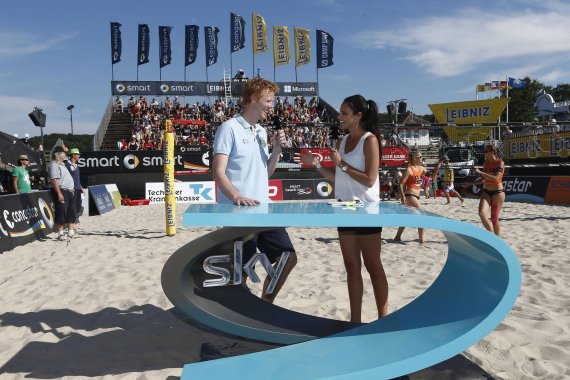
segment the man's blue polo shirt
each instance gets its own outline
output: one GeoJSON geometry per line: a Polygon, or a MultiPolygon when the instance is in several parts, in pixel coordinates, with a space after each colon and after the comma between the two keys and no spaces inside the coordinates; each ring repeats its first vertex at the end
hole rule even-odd
{"type": "MultiPolygon", "coordinates": [[[[228,163],[226,169],[226,175],[242,196],[260,201],[262,203],[270,203],[268,192],[268,178],[267,165],[269,157],[269,152],[267,138],[267,132],[259,125],[252,126],[246,122],[242,116],[238,116],[224,122],[216,131],[213,149],[214,154],[223,154],[228,156],[228,163]]],[[[222,203],[234,203],[217,188],[217,202],[222,203]]]]}

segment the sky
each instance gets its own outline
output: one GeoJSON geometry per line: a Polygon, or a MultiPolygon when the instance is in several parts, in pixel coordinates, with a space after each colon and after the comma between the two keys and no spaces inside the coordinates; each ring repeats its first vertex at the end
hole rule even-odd
{"type": "MultiPolygon", "coordinates": [[[[208,68],[208,78],[212,81],[222,80],[224,68],[243,69],[248,76],[252,76],[251,16],[254,11],[264,17],[269,30],[274,26],[288,26],[291,34],[294,27],[309,28],[311,38],[311,63],[297,68],[297,79],[304,82],[317,82],[315,29],[324,30],[334,37],[334,65],[318,70],[320,97],[338,108],[345,97],[356,94],[375,100],[383,113],[390,100],[404,99],[415,114],[430,114],[428,104],[476,99],[475,84],[528,76],[548,85],[570,82],[570,1],[489,0],[477,1],[428,0],[422,1],[329,0],[181,1],[132,1],[22,0],[3,3],[0,15],[0,131],[12,134],[38,136],[41,129],[33,125],[27,114],[37,105],[48,115],[44,133],[71,133],[71,115],[75,134],[95,134],[111,98],[111,80],[137,80],[137,24],[148,24],[150,29],[150,63],[138,66],[139,80],[183,81],[185,72],[188,81],[206,81],[203,26],[219,27],[218,63],[208,68]],[[246,40],[244,49],[230,55],[229,19],[232,11],[246,19],[246,40]],[[184,25],[200,25],[200,43],[196,62],[184,68],[184,25]],[[159,71],[158,25],[171,26],[172,63],[159,71]],[[122,50],[121,62],[111,66],[110,22],[121,22],[122,50]],[[74,107],[72,116],[67,108],[71,103],[74,107]]],[[[270,51],[255,56],[255,65],[262,77],[278,81],[295,81],[295,67],[293,63],[273,69],[272,40],[270,32],[270,51]]]]}

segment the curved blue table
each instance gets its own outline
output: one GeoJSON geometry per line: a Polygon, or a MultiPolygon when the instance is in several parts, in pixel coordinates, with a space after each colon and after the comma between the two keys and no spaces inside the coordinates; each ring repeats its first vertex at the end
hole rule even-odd
{"type": "MultiPolygon", "coordinates": [[[[254,339],[291,345],[276,349],[247,355],[185,365],[181,379],[240,377],[251,379],[309,379],[326,378],[343,379],[392,378],[420,370],[446,360],[467,349],[495,329],[512,308],[521,286],[521,270],[517,257],[504,241],[483,229],[473,225],[397,204],[371,203],[356,209],[334,208],[324,202],[309,203],[276,203],[252,207],[211,204],[190,206],[184,216],[184,226],[225,226],[187,244],[172,255],[163,268],[162,283],[166,295],[176,307],[194,319],[225,332],[254,339]],[[359,325],[301,314],[269,304],[252,295],[243,286],[203,287],[204,280],[213,277],[204,272],[202,265],[206,257],[232,252],[234,239],[247,239],[249,234],[271,227],[334,227],[347,226],[421,227],[441,230],[448,240],[448,258],[439,276],[425,292],[409,304],[384,318],[371,323],[359,325]]],[[[297,255],[301,261],[304,255],[301,250],[297,255]]]]}

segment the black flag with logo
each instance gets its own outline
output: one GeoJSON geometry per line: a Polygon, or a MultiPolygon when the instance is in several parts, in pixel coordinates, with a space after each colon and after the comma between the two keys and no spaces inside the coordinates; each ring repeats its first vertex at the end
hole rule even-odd
{"type": "Polygon", "coordinates": [[[185,66],[187,66],[194,63],[196,59],[197,55],[197,51],[199,42],[199,35],[198,37],[199,30],[199,26],[195,25],[185,25],[185,66]]]}
{"type": "Polygon", "coordinates": [[[149,62],[149,46],[150,42],[149,35],[149,28],[147,24],[139,24],[138,33],[138,49],[137,64],[140,65],[145,64],[149,62]]]}
{"type": "Polygon", "coordinates": [[[121,61],[122,45],[121,36],[121,32],[120,30],[121,24],[117,22],[111,22],[111,44],[112,60],[112,64],[115,64],[121,61]]]}
{"type": "Polygon", "coordinates": [[[236,14],[231,13],[231,23],[230,21],[231,39],[230,43],[231,45],[231,53],[235,52],[245,47],[245,23],[244,18],[236,14]]]}
{"type": "Polygon", "coordinates": [[[330,34],[326,32],[321,30],[316,30],[317,50],[317,68],[323,68],[328,67],[333,65],[333,48],[334,38],[330,34]]]}
{"type": "Polygon", "coordinates": [[[205,40],[206,62],[206,66],[210,66],[216,63],[218,58],[218,47],[217,49],[218,41],[218,35],[219,29],[216,27],[212,27],[206,26],[208,27],[204,27],[205,35],[205,40]]]}
{"type": "Polygon", "coordinates": [[[169,65],[171,62],[171,42],[170,35],[172,27],[168,26],[159,26],[159,36],[160,42],[159,48],[160,54],[160,68],[169,65]]]}

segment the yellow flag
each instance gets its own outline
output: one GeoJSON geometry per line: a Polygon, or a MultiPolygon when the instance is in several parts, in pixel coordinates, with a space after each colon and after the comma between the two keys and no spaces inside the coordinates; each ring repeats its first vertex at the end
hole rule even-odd
{"type": "Polygon", "coordinates": [[[294,28],[295,48],[295,66],[301,66],[306,64],[310,62],[310,47],[309,30],[300,28],[294,28]]]}
{"type": "Polygon", "coordinates": [[[274,26],[273,29],[274,51],[274,65],[279,66],[287,64],[290,62],[289,35],[288,28],[285,26],[274,26]]]}
{"type": "Polygon", "coordinates": [[[483,84],[477,84],[476,87],[476,92],[485,92],[486,90],[485,85],[483,84]]]}
{"type": "Polygon", "coordinates": [[[255,54],[259,54],[264,52],[268,50],[267,27],[264,18],[260,15],[253,13],[252,16],[252,22],[253,48],[255,54]]]}

